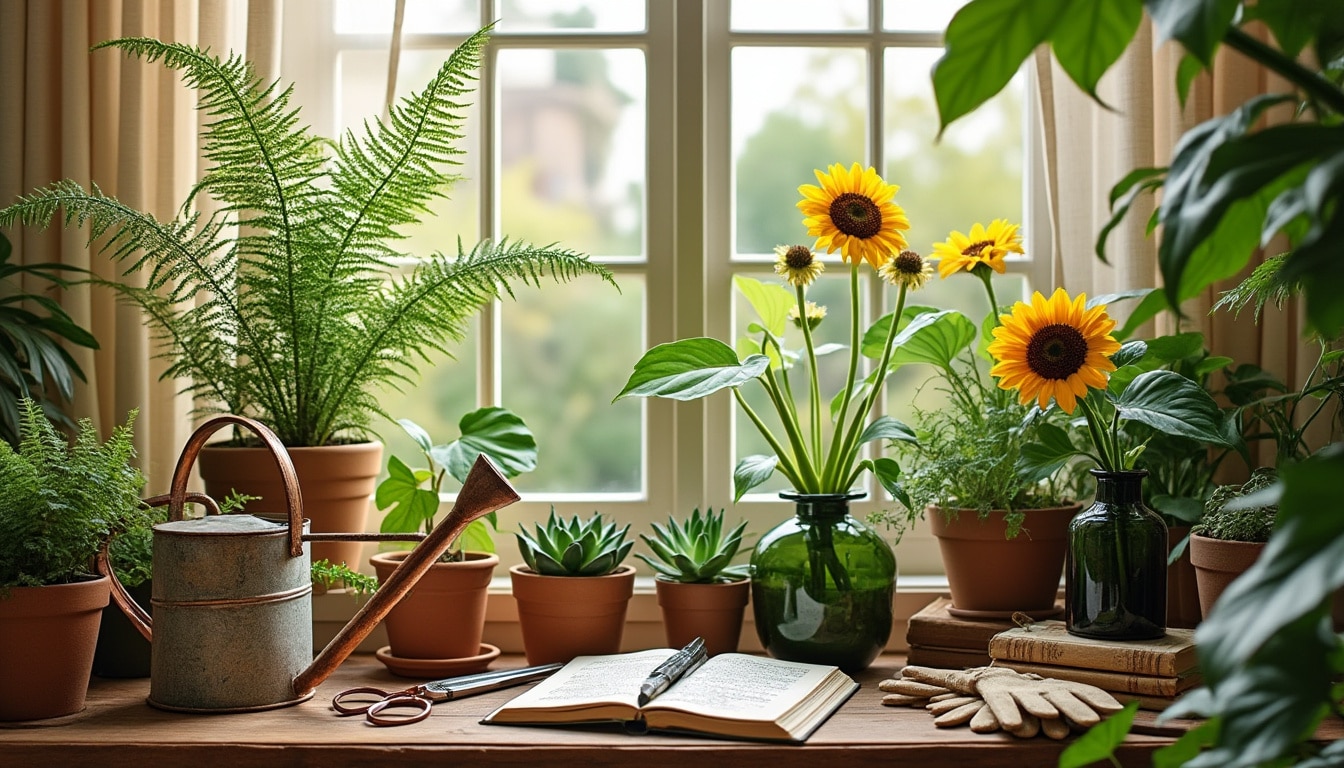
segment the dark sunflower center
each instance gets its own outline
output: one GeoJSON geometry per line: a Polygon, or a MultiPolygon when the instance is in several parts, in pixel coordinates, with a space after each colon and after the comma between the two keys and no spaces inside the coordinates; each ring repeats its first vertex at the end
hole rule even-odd
{"type": "Polygon", "coordinates": [[[849,236],[864,239],[873,237],[881,231],[882,223],[881,212],[878,206],[868,197],[860,194],[849,192],[837,196],[830,205],[829,212],[833,223],[839,231],[849,236]]]}
{"type": "Polygon", "coordinates": [[[902,274],[915,275],[921,274],[923,267],[923,259],[921,255],[913,251],[907,250],[902,252],[894,259],[894,268],[902,274]]]}
{"type": "Polygon", "coordinates": [[[814,256],[811,250],[805,246],[799,245],[792,245],[786,252],[784,259],[787,266],[791,269],[802,269],[811,266],[814,260],[814,256]]]}
{"type": "Polygon", "coordinates": [[[978,257],[983,249],[994,244],[994,242],[989,240],[983,240],[971,244],[963,250],[963,255],[969,257],[978,257]]]}
{"type": "Polygon", "coordinates": [[[1086,339],[1077,328],[1066,324],[1055,324],[1045,327],[1034,334],[1027,347],[1026,360],[1031,370],[1044,379],[1063,380],[1079,371],[1083,366],[1086,360],[1088,348],[1086,339]]]}

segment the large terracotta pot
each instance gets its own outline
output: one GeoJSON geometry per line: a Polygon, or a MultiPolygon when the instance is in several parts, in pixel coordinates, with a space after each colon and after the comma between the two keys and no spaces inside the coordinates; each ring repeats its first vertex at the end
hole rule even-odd
{"type": "Polygon", "coordinates": [[[974,509],[958,509],[951,520],[942,508],[931,505],[926,511],[933,533],[938,539],[952,598],[951,614],[965,618],[1007,618],[1019,611],[1039,619],[1058,614],[1056,600],[1062,576],[1067,546],[1069,521],[1082,507],[1076,504],[1065,507],[1026,510],[1021,532],[1013,539],[1006,538],[1007,525],[1002,511],[992,511],[983,521],[974,509]]]}
{"type": "MultiPolygon", "coordinates": [[[[1191,560],[1190,547],[1188,544],[1180,558],[1167,566],[1167,626],[1175,628],[1195,628],[1202,618],[1196,572],[1191,560]]],[[[1168,526],[1168,554],[1183,539],[1190,533],[1190,526],[1168,526]]]]}
{"type": "Polygon", "coordinates": [[[521,564],[510,568],[513,592],[518,605],[519,621],[528,662],[533,665],[571,661],[575,656],[611,654],[619,652],[628,602],[633,593],[635,569],[625,564],[611,574],[593,577],[545,576],[537,574],[521,564]]]}
{"type": "Polygon", "coordinates": [[[10,587],[6,597],[0,598],[0,721],[38,720],[73,714],[84,709],[86,696],[102,611],[110,601],[110,582],[107,576],[76,583],[37,587],[10,587]]]}
{"type": "Polygon", "coordinates": [[[737,651],[745,611],[750,591],[750,582],[746,579],[725,583],[681,583],[657,578],[654,584],[663,618],[668,647],[681,648],[698,636],[704,639],[707,652],[710,656],[737,651]]]}
{"type": "MultiPolygon", "coordinates": [[[[364,532],[369,505],[381,464],[382,444],[374,442],[330,446],[287,448],[300,485],[304,517],[311,521],[310,532],[364,532]]],[[[232,489],[261,499],[247,504],[246,511],[257,516],[285,514],[283,482],[270,451],[264,448],[228,447],[222,444],[211,444],[200,450],[197,464],[207,495],[222,501],[232,489]]],[[[311,544],[311,557],[314,562],[324,559],[353,566],[360,561],[363,544],[356,542],[323,542],[311,544]]]]}
{"type": "MultiPolygon", "coordinates": [[[[497,555],[483,552],[467,552],[463,562],[435,562],[409,592],[384,618],[392,656],[403,659],[430,659],[443,660],[477,656],[481,653],[489,584],[499,559],[497,555]]],[[[410,552],[377,553],[369,559],[382,583],[389,577],[410,552]]]]}
{"type": "Polygon", "coordinates": [[[1216,602],[1228,585],[1248,569],[1259,557],[1266,545],[1261,542],[1247,542],[1227,541],[1193,534],[1189,546],[1190,557],[1197,579],[1199,600],[1202,616],[1207,619],[1216,602]]]}

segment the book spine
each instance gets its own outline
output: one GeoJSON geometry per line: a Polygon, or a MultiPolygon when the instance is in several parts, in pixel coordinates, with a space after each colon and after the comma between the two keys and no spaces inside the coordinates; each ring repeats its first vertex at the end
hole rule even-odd
{"type": "Polygon", "coordinates": [[[1088,684],[1105,690],[1150,696],[1173,697],[1182,691],[1198,684],[1198,677],[1183,678],[1133,675],[1121,672],[1090,670],[1006,661],[996,661],[996,666],[1001,666],[1025,673],[1034,673],[1042,677],[1088,684]]]}
{"type": "Polygon", "coordinates": [[[1174,677],[1178,674],[1175,655],[1170,653],[1160,653],[1141,647],[1092,646],[1073,643],[1063,643],[1041,638],[1016,638],[997,635],[989,643],[989,655],[996,660],[1109,671],[1140,675],[1174,677]]]}

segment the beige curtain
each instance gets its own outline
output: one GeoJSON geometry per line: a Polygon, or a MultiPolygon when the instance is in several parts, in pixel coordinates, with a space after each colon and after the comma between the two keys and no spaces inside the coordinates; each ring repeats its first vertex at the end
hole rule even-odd
{"type": "MultiPolygon", "coordinates": [[[[158,64],[146,64],[115,50],[88,51],[93,44],[116,37],[145,36],[194,44],[220,53],[245,49],[261,74],[272,78],[278,69],[280,8],[279,0],[0,0],[0,204],[7,204],[30,189],[67,177],[85,185],[95,183],[106,193],[161,219],[173,218],[200,168],[197,138],[201,117],[194,111],[195,97],[173,72],[158,64]]],[[[107,290],[82,285],[58,297],[76,321],[94,333],[101,349],[75,352],[88,380],[78,391],[71,412],[92,419],[104,434],[137,408],[136,444],[151,492],[165,491],[179,451],[189,431],[190,398],[180,394],[181,382],[160,380],[164,362],[154,359],[155,344],[137,309],[117,303],[107,290]]],[[[54,227],[42,232],[26,229],[9,232],[19,262],[57,261],[87,268],[103,278],[116,278],[121,271],[107,257],[86,246],[86,233],[54,227]]]]}
{"type": "MultiPolygon", "coordinates": [[[[1111,187],[1134,168],[1168,165],[1175,144],[1187,129],[1215,115],[1225,114],[1257,93],[1287,90],[1282,82],[1236,52],[1220,49],[1213,71],[1195,79],[1183,109],[1173,84],[1183,50],[1173,43],[1156,44],[1147,18],[1127,52],[1105,77],[1097,90],[1112,111],[1099,106],[1073,84],[1044,48],[1037,51],[1035,61],[1054,249],[1053,283],[1071,290],[1097,294],[1158,285],[1157,239],[1144,234],[1154,205],[1151,195],[1138,199],[1123,223],[1108,236],[1108,265],[1094,255],[1095,238],[1110,217],[1108,197],[1111,187]]],[[[1269,306],[1258,326],[1248,311],[1238,318],[1225,311],[1208,312],[1220,293],[1240,281],[1244,274],[1225,281],[1186,303],[1180,330],[1203,331],[1213,354],[1230,356],[1240,363],[1255,363],[1278,374],[1291,386],[1299,386],[1307,376],[1316,353],[1313,347],[1301,343],[1303,326],[1297,306],[1278,311],[1269,306]]],[[[1174,331],[1169,317],[1141,329],[1140,335],[1174,331]]],[[[1289,108],[1268,114],[1268,122],[1286,121],[1292,116],[1289,108]]],[[[1273,446],[1260,446],[1260,462],[1273,464],[1273,446]]],[[[1279,242],[1266,250],[1268,254],[1280,253],[1287,245],[1279,242]]],[[[1114,314],[1127,315],[1123,305],[1114,314]]]]}

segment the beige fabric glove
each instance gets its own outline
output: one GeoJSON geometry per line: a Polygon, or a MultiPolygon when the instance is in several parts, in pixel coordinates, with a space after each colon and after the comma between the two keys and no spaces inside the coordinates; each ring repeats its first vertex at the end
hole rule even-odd
{"type": "Polygon", "coordinates": [[[1044,719],[1057,720],[1065,718],[1082,727],[1090,727],[1100,722],[1101,716],[1121,710],[1122,706],[1113,696],[1101,689],[1090,685],[1016,673],[1008,675],[987,673],[994,668],[979,668],[985,671],[977,676],[976,690],[994,713],[1003,728],[1010,731],[1022,726],[1025,718],[1023,713],[1044,719]]]}

